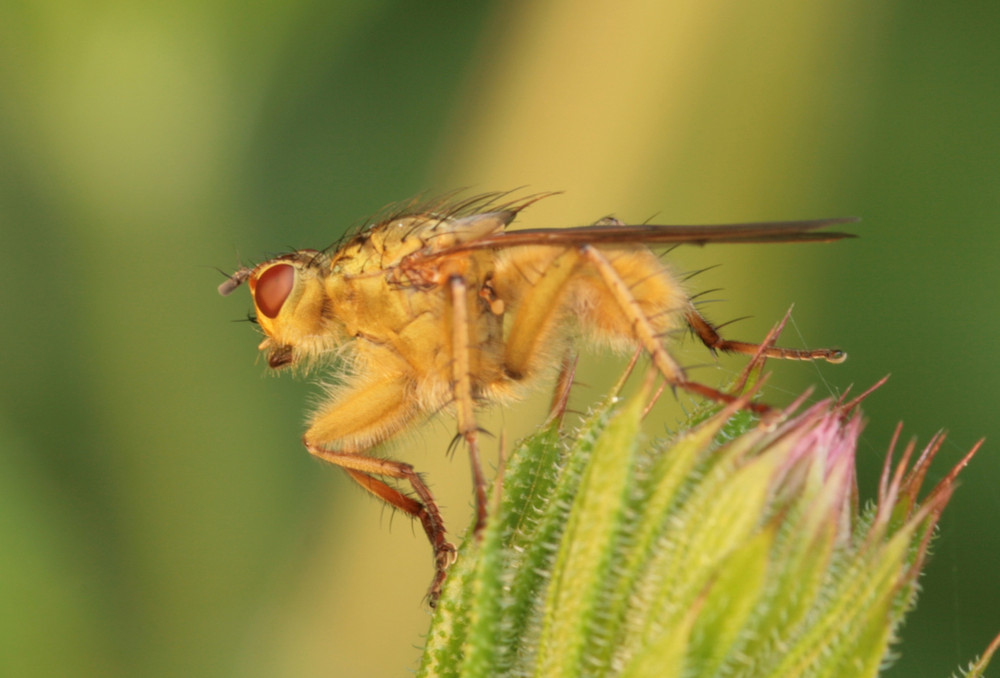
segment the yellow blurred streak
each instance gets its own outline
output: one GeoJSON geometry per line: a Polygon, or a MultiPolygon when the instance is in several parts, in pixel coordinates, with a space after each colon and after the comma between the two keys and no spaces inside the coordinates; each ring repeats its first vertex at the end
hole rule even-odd
{"type": "Polygon", "coordinates": [[[473,102],[462,141],[450,146],[466,150],[450,160],[446,173],[462,184],[471,176],[483,184],[502,187],[521,185],[570,191],[574,206],[591,199],[617,197],[624,203],[635,190],[635,177],[656,164],[658,155],[670,152],[671,135],[662,132],[683,128],[688,107],[686,93],[698,86],[698,68],[693,66],[712,50],[712,18],[719,3],[596,2],[582,3],[560,0],[549,3],[523,3],[518,14],[497,19],[503,26],[492,30],[493,41],[483,47],[484,72],[475,76],[465,98],[473,102]]]}
{"type": "Polygon", "coordinates": [[[521,4],[516,12],[496,16],[462,98],[469,103],[457,116],[457,139],[445,145],[438,166],[446,185],[471,185],[478,189],[526,186],[539,190],[566,190],[569,200],[544,202],[533,209],[532,218],[595,219],[612,209],[636,210],[625,218],[644,218],[669,206],[688,207],[700,218],[745,219],[780,192],[775,183],[796,170],[796,154],[823,141],[822,119],[816,94],[827,91],[858,57],[838,58],[838,47],[848,30],[856,44],[872,29],[852,24],[852,3],[692,2],[607,1],[582,3],[556,0],[521,4]],[[685,186],[683,196],[670,187],[672,180],[685,186]],[[698,185],[682,180],[694,174],[704,178],[698,185]]]}

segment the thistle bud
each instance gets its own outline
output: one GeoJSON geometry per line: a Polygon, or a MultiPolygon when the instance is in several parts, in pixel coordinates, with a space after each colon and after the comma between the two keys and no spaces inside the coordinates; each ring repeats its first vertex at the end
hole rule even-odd
{"type": "Polygon", "coordinates": [[[554,423],[522,444],[507,462],[483,539],[467,539],[446,584],[427,639],[420,676],[623,676],[631,678],[674,676],[875,676],[886,661],[903,618],[915,602],[917,580],[934,528],[954,489],[956,477],[975,449],[930,492],[920,492],[927,470],[944,439],[939,434],[920,453],[911,442],[895,461],[890,448],[876,501],[862,505],[858,499],[854,459],[863,422],[857,403],[825,401],[766,424],[734,406],[718,412],[662,444],[641,444],[640,423],[646,403],[644,394],[623,403],[609,402],[587,417],[573,436],[563,436],[554,423]]]}

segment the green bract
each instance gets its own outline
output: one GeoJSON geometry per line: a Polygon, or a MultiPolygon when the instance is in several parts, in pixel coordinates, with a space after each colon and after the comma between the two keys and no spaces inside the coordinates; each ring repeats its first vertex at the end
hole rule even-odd
{"type": "MultiPolygon", "coordinates": [[[[859,510],[853,461],[862,418],[855,408],[828,401],[766,425],[734,407],[715,413],[664,444],[643,444],[640,423],[647,396],[642,394],[624,403],[612,398],[583,421],[573,436],[564,436],[554,423],[524,442],[508,461],[483,539],[468,538],[451,572],[428,636],[420,676],[616,676],[660,678],[667,676],[778,676],[876,676],[887,658],[896,628],[915,600],[917,578],[933,528],[953,489],[957,468],[918,503],[917,492],[941,440],[937,437],[914,463],[912,445],[895,468],[888,461],[877,501],[859,510]]],[[[984,661],[972,673],[982,675],[984,661]]]]}

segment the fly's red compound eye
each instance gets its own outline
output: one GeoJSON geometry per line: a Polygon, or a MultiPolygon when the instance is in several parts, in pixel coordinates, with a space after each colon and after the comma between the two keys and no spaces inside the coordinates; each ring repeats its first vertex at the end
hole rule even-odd
{"type": "Polygon", "coordinates": [[[269,318],[275,318],[278,314],[291,291],[294,283],[295,274],[293,266],[286,264],[277,264],[264,271],[257,280],[254,290],[254,297],[257,308],[264,315],[269,318]]]}

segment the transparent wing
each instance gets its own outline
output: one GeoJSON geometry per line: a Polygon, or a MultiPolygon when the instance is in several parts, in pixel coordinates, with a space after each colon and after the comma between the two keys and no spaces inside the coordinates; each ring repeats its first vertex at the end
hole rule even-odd
{"type": "Polygon", "coordinates": [[[474,250],[495,249],[543,245],[548,246],[596,245],[605,246],[644,244],[682,244],[705,245],[711,243],[772,243],[827,242],[856,237],[851,233],[819,230],[829,226],[857,222],[858,218],[847,217],[799,221],[769,222],[717,225],[637,225],[602,224],[581,227],[530,229],[507,231],[494,231],[438,251],[428,256],[445,256],[474,250]]]}

